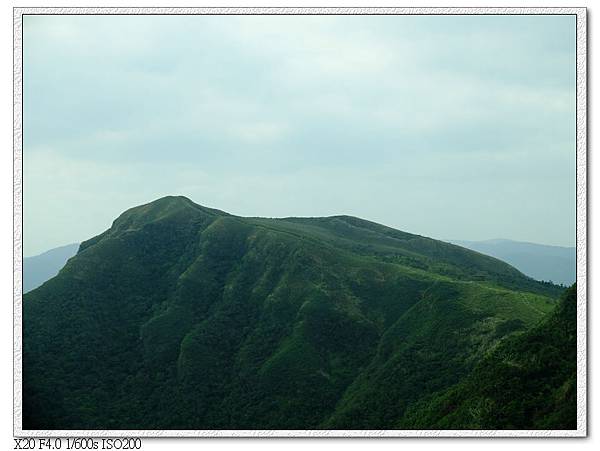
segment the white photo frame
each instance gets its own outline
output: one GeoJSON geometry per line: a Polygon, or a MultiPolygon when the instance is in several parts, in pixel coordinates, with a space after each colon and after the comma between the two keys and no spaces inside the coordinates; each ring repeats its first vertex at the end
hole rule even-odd
{"type": "Polygon", "coordinates": [[[14,351],[14,435],[20,437],[271,437],[583,437],[587,435],[587,87],[587,39],[586,30],[587,20],[585,8],[14,8],[14,238],[14,285],[13,289],[14,301],[13,341],[14,351]],[[577,312],[577,430],[192,430],[23,430],[21,425],[22,415],[21,398],[22,394],[22,297],[23,165],[23,99],[22,76],[23,62],[22,55],[23,45],[22,34],[23,16],[32,14],[127,15],[145,14],[160,15],[184,14],[207,15],[257,14],[262,15],[319,15],[323,14],[344,15],[435,15],[458,14],[481,15],[493,14],[506,15],[576,15],[576,63],[577,165],[577,312]]]}

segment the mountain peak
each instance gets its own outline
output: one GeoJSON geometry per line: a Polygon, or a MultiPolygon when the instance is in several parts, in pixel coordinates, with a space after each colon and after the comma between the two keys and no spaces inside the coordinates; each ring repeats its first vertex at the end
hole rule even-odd
{"type": "Polygon", "coordinates": [[[193,201],[187,197],[182,195],[167,195],[150,202],[151,203],[193,203],[193,201]]]}
{"type": "Polygon", "coordinates": [[[132,208],[129,210],[142,209],[153,209],[164,210],[184,208],[206,208],[195,203],[187,197],[182,195],[167,195],[154,200],[145,204],[140,205],[132,208]]]}
{"type": "Polygon", "coordinates": [[[112,226],[105,232],[81,243],[79,250],[81,252],[90,246],[98,242],[105,237],[118,235],[125,232],[129,232],[141,229],[148,224],[166,221],[172,222],[189,223],[205,222],[208,218],[215,218],[221,216],[230,216],[228,213],[218,210],[202,206],[195,203],[187,197],[179,195],[169,195],[157,199],[148,203],[136,206],[129,209],[122,213],[118,218],[114,220],[112,226]]]}
{"type": "MultiPolygon", "coordinates": [[[[23,303],[23,424],[26,429],[152,428],[191,429],[395,429],[413,404],[458,384],[503,338],[526,332],[554,308],[558,287],[533,281],[501,261],[462,248],[348,216],[333,218],[243,218],[203,207],[182,196],[167,196],[124,212],[106,232],[82,244],[79,251],[54,278],[25,295],[23,303]],[[132,412],[124,412],[122,405],[136,405],[132,412]],[[47,406],[47,399],[60,400],[47,406]]],[[[555,378],[535,389],[549,401],[537,405],[552,407],[564,391],[564,378],[555,378]]],[[[527,418],[530,404],[526,404],[516,418],[527,418]]],[[[544,374],[545,367],[533,367],[531,374],[544,374]]]]}
{"type": "Polygon", "coordinates": [[[134,207],[126,211],[117,218],[113,224],[113,227],[125,222],[145,223],[152,222],[183,214],[203,215],[216,216],[227,215],[227,213],[214,209],[209,208],[195,203],[190,199],[181,195],[169,195],[157,199],[148,203],[134,207]]]}

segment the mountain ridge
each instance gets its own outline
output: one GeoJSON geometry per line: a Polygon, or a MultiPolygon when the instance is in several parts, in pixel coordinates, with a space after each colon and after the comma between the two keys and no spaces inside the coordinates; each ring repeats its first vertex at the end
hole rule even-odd
{"type": "MultiPolygon", "coordinates": [[[[233,215],[226,212],[197,204],[185,196],[166,196],[156,200],[127,210],[117,218],[106,232],[81,243],[79,253],[107,234],[136,230],[128,228],[142,220],[153,222],[175,218],[184,213],[195,213],[194,219],[202,223],[202,218],[226,217],[264,227],[275,231],[293,234],[299,230],[292,225],[297,224],[311,227],[316,233],[303,233],[301,237],[324,240],[329,240],[333,237],[337,238],[335,243],[338,247],[347,248],[346,234],[352,237],[352,231],[368,232],[370,239],[362,239],[358,246],[352,242],[352,250],[367,253],[377,252],[381,254],[402,252],[405,257],[402,263],[415,263],[409,259],[415,256],[416,249],[428,256],[452,263],[465,256],[476,257],[478,263],[470,262],[471,267],[483,266],[483,271],[491,265],[500,265],[508,278],[528,279],[538,291],[548,288],[521,273],[515,268],[505,262],[484,254],[423,236],[405,232],[357,217],[346,215],[336,215],[325,217],[297,217],[275,218],[245,217],[233,215]]],[[[556,296],[559,291],[550,289],[556,296]]]]}
{"type": "Polygon", "coordinates": [[[24,297],[24,333],[24,428],[238,429],[391,428],[411,404],[434,392],[446,388],[470,372],[479,360],[506,337],[529,329],[554,308],[560,287],[535,282],[501,261],[449,244],[346,216],[292,219],[245,218],[202,207],[184,198],[166,198],[125,211],[105,232],[81,244],[80,249],[56,277],[24,297]]]}

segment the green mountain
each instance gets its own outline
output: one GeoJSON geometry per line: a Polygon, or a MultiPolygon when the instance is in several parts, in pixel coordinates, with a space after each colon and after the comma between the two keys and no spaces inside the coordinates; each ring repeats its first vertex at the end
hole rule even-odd
{"type": "Polygon", "coordinates": [[[508,338],[477,365],[473,372],[457,385],[428,397],[412,407],[406,416],[396,426],[401,428],[478,429],[576,429],[577,410],[576,393],[576,349],[577,327],[576,306],[577,302],[576,287],[574,284],[564,295],[558,307],[539,325],[523,334],[508,338]]]}
{"type": "Polygon", "coordinates": [[[107,231],[81,244],[78,252],[55,277],[23,297],[23,429],[229,429],[396,428],[412,406],[465,380],[485,357],[514,336],[532,329],[555,308],[561,289],[551,284],[536,282],[505,263],[470,250],[348,216],[272,219],[239,217],[198,205],[183,197],[168,197],[125,211],[107,231]]]}

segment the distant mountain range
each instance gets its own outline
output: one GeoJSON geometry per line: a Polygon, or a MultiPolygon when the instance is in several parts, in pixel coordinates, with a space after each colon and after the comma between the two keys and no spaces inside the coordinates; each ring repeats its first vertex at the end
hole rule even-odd
{"type": "Polygon", "coordinates": [[[66,264],[67,260],[76,254],[79,247],[79,243],[75,243],[55,248],[35,256],[27,257],[23,259],[23,293],[26,293],[38,287],[51,278],[57,275],[60,270],[66,264]]]}
{"type": "Polygon", "coordinates": [[[375,429],[432,428],[449,424],[452,428],[529,429],[573,429],[576,425],[575,381],[574,287],[567,296],[561,286],[535,281],[500,260],[455,245],[412,234],[350,216],[269,219],[241,217],[199,205],[184,197],[170,196],[124,211],[105,232],[84,242],[57,275],[23,297],[23,429],[375,429]]]}
{"type": "Polygon", "coordinates": [[[576,279],[576,248],[544,245],[532,243],[515,241],[504,239],[494,239],[483,241],[470,241],[450,240],[449,242],[495,257],[510,264],[525,274],[537,280],[549,281],[567,286],[572,285],[576,279]]]}

